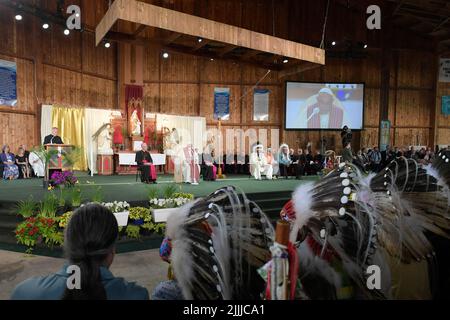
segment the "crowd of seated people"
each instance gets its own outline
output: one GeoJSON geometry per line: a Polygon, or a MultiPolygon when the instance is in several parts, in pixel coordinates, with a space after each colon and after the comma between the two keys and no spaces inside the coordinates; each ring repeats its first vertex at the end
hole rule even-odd
{"type": "Polygon", "coordinates": [[[0,178],[5,180],[26,179],[33,178],[36,174],[33,169],[34,159],[32,164],[30,161],[30,153],[23,144],[18,148],[17,153],[13,153],[9,145],[5,144],[2,148],[0,156],[0,178]]]}
{"type": "Polygon", "coordinates": [[[394,159],[402,156],[408,159],[416,160],[419,164],[426,165],[432,163],[436,153],[429,147],[423,147],[417,150],[415,150],[413,146],[407,147],[396,147],[392,148],[388,145],[385,150],[381,151],[376,145],[372,149],[364,148],[360,149],[353,158],[352,162],[367,171],[378,172],[389,164],[394,159]]]}

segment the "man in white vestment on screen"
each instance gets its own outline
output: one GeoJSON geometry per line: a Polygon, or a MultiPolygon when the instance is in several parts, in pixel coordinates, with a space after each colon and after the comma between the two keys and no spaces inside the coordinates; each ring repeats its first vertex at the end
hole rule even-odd
{"type": "Polygon", "coordinates": [[[199,167],[199,162],[198,155],[195,151],[192,144],[188,144],[184,149],[184,166],[183,170],[184,182],[189,184],[198,185],[199,181],[200,172],[199,167]]]}
{"type": "Polygon", "coordinates": [[[271,178],[273,173],[273,165],[268,165],[266,156],[264,153],[263,146],[260,144],[253,147],[253,151],[250,157],[250,172],[253,177],[257,180],[262,180],[262,174],[264,174],[269,178],[271,178]]]}
{"type": "Polygon", "coordinates": [[[299,107],[299,112],[296,118],[295,123],[298,128],[321,129],[342,128],[343,124],[350,123],[344,107],[337,97],[336,97],[331,89],[324,87],[317,94],[310,97],[301,105],[299,107]]]}

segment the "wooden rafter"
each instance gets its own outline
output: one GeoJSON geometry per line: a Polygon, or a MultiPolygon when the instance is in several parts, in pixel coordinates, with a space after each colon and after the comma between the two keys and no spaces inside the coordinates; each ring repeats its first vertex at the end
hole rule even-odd
{"type": "Polygon", "coordinates": [[[116,0],[110,7],[96,28],[96,43],[98,46],[108,32],[118,20],[123,20],[139,24],[188,35],[208,40],[246,48],[260,52],[266,52],[283,56],[298,60],[306,61],[322,65],[325,64],[325,51],[322,49],[256,32],[230,25],[183,13],[134,0],[116,0]]]}
{"type": "Polygon", "coordinates": [[[233,45],[229,45],[227,46],[226,46],[222,49],[219,51],[218,56],[221,57],[222,57],[229,53],[238,47],[238,46],[233,45]]]}

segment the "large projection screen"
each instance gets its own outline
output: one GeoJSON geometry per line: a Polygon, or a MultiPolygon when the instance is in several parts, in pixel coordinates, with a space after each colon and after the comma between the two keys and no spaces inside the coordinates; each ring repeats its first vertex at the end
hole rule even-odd
{"type": "Polygon", "coordinates": [[[339,130],[346,125],[353,130],[363,130],[364,108],[364,83],[321,83],[299,82],[286,82],[285,130],[339,130]]]}

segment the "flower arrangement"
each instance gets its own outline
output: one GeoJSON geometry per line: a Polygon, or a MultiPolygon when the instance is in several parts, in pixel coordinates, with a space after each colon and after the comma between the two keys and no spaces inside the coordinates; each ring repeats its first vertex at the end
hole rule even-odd
{"type": "Polygon", "coordinates": [[[113,212],[111,213],[117,213],[127,211],[129,211],[130,207],[130,205],[128,202],[124,201],[113,201],[115,202],[100,203],[107,208],[113,212]]]}
{"type": "Polygon", "coordinates": [[[59,187],[63,186],[68,187],[72,187],[76,184],[78,183],[78,179],[75,177],[73,172],[71,171],[56,171],[51,175],[50,184],[53,187],[59,187]]]}
{"type": "Polygon", "coordinates": [[[58,218],[58,225],[59,227],[65,229],[69,221],[73,214],[73,211],[69,211],[65,213],[58,218]]]}
{"type": "Polygon", "coordinates": [[[28,246],[27,252],[31,253],[35,245],[39,243],[44,243],[48,246],[52,247],[55,245],[61,245],[63,242],[63,233],[58,230],[57,226],[56,219],[41,216],[37,217],[31,217],[27,219],[23,222],[18,225],[15,232],[16,238],[18,243],[28,246]]]}
{"type": "Polygon", "coordinates": [[[179,207],[193,200],[193,198],[194,198],[192,194],[184,193],[173,193],[171,198],[153,198],[149,200],[150,206],[151,208],[155,209],[170,208],[174,208],[179,207]]]}

